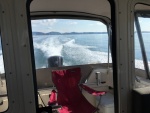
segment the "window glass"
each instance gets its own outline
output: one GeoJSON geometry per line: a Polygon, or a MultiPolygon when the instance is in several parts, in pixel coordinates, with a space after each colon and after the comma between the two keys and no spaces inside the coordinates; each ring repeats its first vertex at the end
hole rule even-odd
{"type": "MultiPolygon", "coordinates": [[[[44,68],[49,66],[48,61],[49,58],[55,56],[61,56],[62,60],[62,66],[66,66],[81,65],[88,64],[107,63],[108,61],[108,36],[107,29],[106,25],[99,21],[89,20],[66,19],[41,19],[39,20],[32,20],[32,27],[33,37],[34,51],[35,57],[36,69],[40,68],[44,68]]],[[[111,63],[111,57],[110,59],[109,63],[110,61],[111,63]]]]}
{"type": "Polygon", "coordinates": [[[144,65],[142,55],[141,49],[138,36],[137,33],[137,31],[136,30],[134,35],[135,35],[134,41],[135,45],[134,43],[135,49],[135,68],[136,68],[140,69],[145,70],[144,67],[144,65]]]}
{"type": "Polygon", "coordinates": [[[150,7],[148,5],[140,4],[136,4],[135,9],[135,22],[134,39],[135,55],[135,87],[137,88],[150,86],[149,78],[150,60],[150,51],[149,47],[150,41],[150,12],[148,11],[150,7]]]}
{"type": "Polygon", "coordinates": [[[5,76],[5,73],[3,59],[3,54],[2,50],[1,37],[0,38],[0,112],[3,112],[7,110],[8,108],[8,104],[7,89],[5,76]]]}
{"type": "Polygon", "coordinates": [[[139,17],[139,21],[142,33],[143,40],[145,48],[147,59],[148,60],[149,68],[150,70],[150,17],[148,18],[139,17]]]}

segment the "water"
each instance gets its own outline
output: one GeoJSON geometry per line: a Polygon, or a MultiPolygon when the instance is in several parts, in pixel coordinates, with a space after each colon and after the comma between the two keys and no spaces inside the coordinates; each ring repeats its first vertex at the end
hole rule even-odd
{"type": "MultiPolygon", "coordinates": [[[[57,55],[59,56],[63,56],[64,64],[65,66],[76,65],[86,64],[93,63],[107,63],[108,61],[108,35],[106,34],[83,34],[81,35],[46,35],[40,36],[42,35],[36,35],[34,36],[34,40],[35,56],[36,68],[46,67],[47,65],[47,59],[48,57],[57,55]]],[[[135,64],[137,68],[144,69],[144,66],[142,60],[142,56],[140,46],[137,38],[137,34],[135,34],[135,64]]],[[[143,33],[143,38],[145,45],[146,52],[148,57],[148,61],[150,61],[150,49],[147,48],[149,48],[150,40],[148,37],[150,34],[146,33],[147,34],[143,33]]],[[[111,59],[110,57],[110,61],[111,63],[111,59]]]]}
{"type": "Polygon", "coordinates": [[[39,35],[35,35],[33,39],[34,39],[34,45],[35,53],[34,51],[35,57],[36,68],[46,67],[47,65],[47,61],[48,57],[53,56],[62,56],[64,61],[63,64],[63,65],[68,66],[73,65],[77,65],[93,63],[104,63],[108,62],[108,52],[107,54],[108,48],[108,35],[106,34],[84,34],[79,35],[80,34],[76,35],[42,35],[44,36],[39,35]]]}
{"type": "MultiPolygon", "coordinates": [[[[73,65],[77,65],[93,63],[107,63],[108,61],[108,52],[107,54],[108,48],[108,35],[106,34],[86,34],[78,35],[80,34],[76,35],[35,35],[33,36],[34,46],[34,50],[36,67],[37,69],[40,68],[44,68],[48,66],[47,59],[51,56],[57,55],[59,56],[63,56],[63,60],[64,60],[63,64],[66,66],[73,65]]],[[[135,64],[137,68],[144,69],[144,66],[142,60],[142,56],[140,46],[138,40],[136,32],[135,34],[135,64]]],[[[144,40],[147,57],[150,65],[150,45],[149,47],[150,41],[150,33],[143,33],[143,40],[144,40]]],[[[3,58],[1,44],[0,42],[0,73],[3,73],[4,71],[3,58]]],[[[111,58],[110,61],[111,63],[111,58]]]]}
{"type": "MultiPolygon", "coordinates": [[[[135,60],[136,58],[135,63],[135,67],[137,68],[144,69],[144,67],[142,55],[140,45],[138,38],[137,33],[135,33],[135,60]]],[[[150,33],[142,33],[143,36],[143,40],[144,44],[147,57],[149,67],[150,69],[150,48],[149,50],[150,46],[150,33]]]]}

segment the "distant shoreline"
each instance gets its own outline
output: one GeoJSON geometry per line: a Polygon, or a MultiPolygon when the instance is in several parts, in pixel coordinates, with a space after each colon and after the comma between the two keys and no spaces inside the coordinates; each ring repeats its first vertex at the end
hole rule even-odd
{"type": "Polygon", "coordinates": [[[55,32],[50,32],[46,33],[40,32],[32,32],[33,35],[72,35],[85,34],[107,34],[107,32],[69,32],[65,33],[55,32]]]}
{"type": "MultiPolygon", "coordinates": [[[[142,33],[150,33],[150,31],[142,31],[142,33]]],[[[133,32],[136,33],[137,33],[137,31],[133,32]]]]}
{"type": "MultiPolygon", "coordinates": [[[[68,32],[64,33],[56,32],[50,32],[46,33],[40,32],[32,32],[33,35],[72,35],[85,34],[107,34],[107,32],[68,32]]],[[[142,33],[150,33],[149,31],[142,31],[142,33]]],[[[136,30],[135,33],[137,33],[136,30]]]]}

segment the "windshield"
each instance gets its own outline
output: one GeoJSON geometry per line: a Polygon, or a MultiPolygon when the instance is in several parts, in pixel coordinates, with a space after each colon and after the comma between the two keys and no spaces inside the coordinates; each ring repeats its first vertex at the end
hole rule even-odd
{"type": "MultiPolygon", "coordinates": [[[[108,61],[108,48],[109,50],[108,43],[108,39],[107,26],[101,22],[100,21],[90,20],[69,19],[41,19],[39,20],[32,20],[32,26],[33,38],[34,50],[35,58],[36,68],[44,68],[48,66],[48,58],[54,56],[61,56],[63,60],[63,66],[70,66],[77,65],[90,64],[103,63],[107,63],[108,61]]],[[[111,58],[110,61],[108,62],[111,62],[111,58]]]]}

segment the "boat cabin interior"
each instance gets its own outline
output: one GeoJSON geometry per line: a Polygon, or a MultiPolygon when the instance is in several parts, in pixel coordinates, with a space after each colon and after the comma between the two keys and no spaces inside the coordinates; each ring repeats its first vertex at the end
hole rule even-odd
{"type": "Polygon", "coordinates": [[[108,113],[150,113],[150,108],[147,106],[150,105],[150,23],[150,0],[93,0],[38,0],[1,0],[0,3],[0,55],[0,113],[83,113],[108,113]]]}

